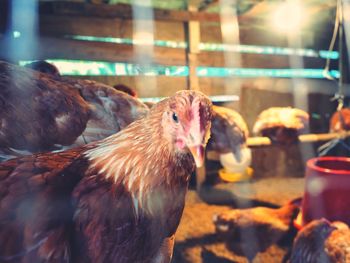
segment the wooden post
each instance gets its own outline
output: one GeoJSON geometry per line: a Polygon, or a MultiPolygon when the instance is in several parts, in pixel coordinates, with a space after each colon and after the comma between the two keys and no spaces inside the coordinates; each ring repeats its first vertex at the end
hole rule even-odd
{"type": "MultiPolygon", "coordinates": [[[[188,44],[187,49],[187,64],[189,69],[188,84],[188,88],[194,90],[199,90],[198,78],[197,75],[196,70],[198,63],[197,57],[199,52],[200,36],[200,28],[199,21],[189,21],[185,23],[185,34],[186,34],[185,38],[188,44]]],[[[197,7],[193,4],[193,0],[188,2],[188,11],[193,12],[197,12],[197,7]]]]}
{"type": "MultiPolygon", "coordinates": [[[[224,45],[232,45],[232,46],[240,44],[240,39],[239,34],[240,34],[238,17],[236,7],[231,0],[222,0],[219,2],[220,6],[220,24],[221,28],[222,40],[224,45]]],[[[225,67],[230,68],[238,68],[242,67],[241,60],[241,54],[236,52],[232,52],[225,50],[224,55],[225,67]]],[[[232,94],[240,96],[241,88],[241,83],[235,77],[229,76],[225,78],[225,90],[226,94],[232,94]]]]}
{"type": "MultiPolygon", "coordinates": [[[[189,69],[188,84],[188,89],[193,90],[200,90],[198,77],[197,74],[196,69],[198,65],[198,59],[200,39],[200,28],[199,21],[189,21],[184,24],[185,28],[185,38],[188,44],[186,52],[186,59],[187,65],[189,69]]],[[[204,183],[206,175],[205,166],[205,160],[202,167],[196,169],[196,187],[199,192],[202,184],[204,183]]],[[[197,12],[197,7],[194,0],[190,0],[188,3],[188,12],[197,12]]]]}

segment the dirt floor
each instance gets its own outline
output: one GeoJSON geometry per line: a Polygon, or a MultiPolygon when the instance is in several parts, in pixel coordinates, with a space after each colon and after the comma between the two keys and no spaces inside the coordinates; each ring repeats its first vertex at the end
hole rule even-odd
{"type": "MultiPolygon", "coordinates": [[[[304,185],[304,178],[269,178],[251,182],[231,184],[220,184],[213,187],[204,188],[200,191],[190,190],[187,196],[186,205],[182,219],[176,235],[176,241],[174,251],[173,263],[217,263],[240,262],[248,262],[247,258],[243,255],[239,255],[228,249],[221,237],[216,234],[212,219],[214,214],[218,213],[239,207],[248,207],[263,206],[276,207],[284,204],[291,200],[302,196],[304,185]]],[[[285,241],[278,245],[276,244],[269,247],[266,251],[258,253],[252,261],[256,263],[258,262],[267,263],[282,262],[284,256],[287,252],[292,242],[292,239],[285,241]]]]}

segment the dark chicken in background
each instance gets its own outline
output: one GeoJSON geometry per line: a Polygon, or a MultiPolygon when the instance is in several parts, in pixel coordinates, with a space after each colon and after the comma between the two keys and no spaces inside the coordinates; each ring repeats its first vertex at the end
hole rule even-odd
{"type": "Polygon", "coordinates": [[[299,212],[299,205],[293,202],[289,202],[289,203],[279,208],[258,207],[243,209],[235,209],[224,212],[220,214],[214,215],[213,219],[216,229],[217,234],[223,239],[224,239],[228,248],[240,255],[244,255],[251,261],[253,260],[257,253],[262,252],[272,245],[280,241],[289,234],[293,232],[293,222],[299,212]]]}
{"type": "Polygon", "coordinates": [[[127,262],[170,262],[174,239],[173,236],[178,226],[183,210],[189,177],[194,168],[194,162],[198,166],[202,165],[204,157],[204,149],[210,133],[210,121],[212,113],[210,100],[202,93],[191,91],[182,91],[154,106],[146,117],[134,122],[120,132],[105,139],[81,147],[59,152],[37,154],[9,160],[0,164],[0,262],[127,262]]]}
{"type": "Polygon", "coordinates": [[[0,149],[2,153],[0,158],[6,159],[27,151],[30,153],[57,150],[61,150],[65,148],[84,144],[104,138],[119,131],[135,120],[146,115],[148,111],[147,107],[142,102],[112,88],[106,85],[92,81],[62,77],[57,74],[48,74],[42,73],[0,61],[0,149]]]}
{"type": "Polygon", "coordinates": [[[350,229],[345,223],[339,222],[330,222],[325,219],[319,219],[311,222],[302,228],[296,236],[292,250],[290,259],[290,263],[345,263],[350,262],[350,229]]]}
{"type": "Polygon", "coordinates": [[[42,60],[37,60],[39,61],[36,61],[26,64],[25,67],[30,68],[37,71],[55,76],[61,76],[61,75],[57,67],[54,65],[46,61],[42,60]]]}
{"type": "Polygon", "coordinates": [[[348,108],[342,108],[342,109],[332,114],[330,121],[330,132],[337,132],[350,130],[350,109],[348,108]]]}
{"type": "Polygon", "coordinates": [[[208,143],[208,149],[213,150],[221,154],[228,153],[233,153],[237,160],[240,161],[241,159],[241,148],[245,146],[245,143],[248,136],[248,128],[244,120],[240,114],[233,110],[228,108],[217,106],[213,106],[213,113],[211,133],[211,137],[208,143]]]}
{"type": "MultiPolygon", "coordinates": [[[[350,137],[343,136],[339,135],[338,138],[335,138],[321,145],[318,149],[318,156],[350,156],[350,137]]],[[[343,108],[333,113],[330,119],[329,126],[329,132],[334,133],[344,133],[350,131],[350,108],[343,108]]]]}

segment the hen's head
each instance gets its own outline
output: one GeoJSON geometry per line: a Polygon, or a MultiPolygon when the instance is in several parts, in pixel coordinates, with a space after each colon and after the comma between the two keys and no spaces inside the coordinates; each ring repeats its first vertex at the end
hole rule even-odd
{"type": "Polygon", "coordinates": [[[207,142],[210,136],[210,132],[212,112],[212,104],[208,97],[201,92],[184,90],[178,92],[167,100],[165,106],[162,117],[162,126],[165,137],[174,145],[176,153],[185,153],[190,151],[195,161],[197,167],[199,167],[203,164],[204,158],[204,150],[207,142]]]}

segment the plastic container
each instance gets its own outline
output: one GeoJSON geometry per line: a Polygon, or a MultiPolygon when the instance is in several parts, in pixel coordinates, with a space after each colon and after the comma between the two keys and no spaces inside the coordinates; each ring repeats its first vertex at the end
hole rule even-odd
{"type": "Polygon", "coordinates": [[[314,219],[325,218],[331,221],[342,221],[350,225],[350,158],[344,157],[319,157],[308,160],[305,175],[305,188],[302,206],[302,225],[306,224],[314,219]]]}
{"type": "Polygon", "coordinates": [[[247,180],[251,178],[253,174],[253,169],[249,165],[251,164],[252,156],[251,150],[246,147],[241,149],[241,159],[239,163],[233,153],[220,154],[220,163],[222,164],[223,168],[219,170],[219,175],[221,179],[227,182],[235,182],[247,180]]]}

